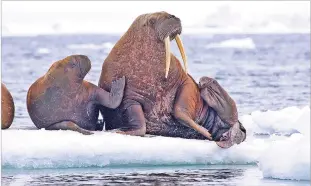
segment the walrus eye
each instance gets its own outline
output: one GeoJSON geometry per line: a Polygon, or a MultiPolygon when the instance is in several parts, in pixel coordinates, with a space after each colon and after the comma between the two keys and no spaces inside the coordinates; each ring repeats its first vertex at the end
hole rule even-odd
{"type": "Polygon", "coordinates": [[[71,65],[71,68],[73,68],[77,65],[74,63],[69,64],[71,65]]]}
{"type": "Polygon", "coordinates": [[[150,24],[153,25],[154,25],[156,21],[155,18],[151,18],[149,21],[150,24]]]}
{"type": "Polygon", "coordinates": [[[168,18],[168,19],[175,18],[177,18],[173,15],[169,15],[168,18]]]}

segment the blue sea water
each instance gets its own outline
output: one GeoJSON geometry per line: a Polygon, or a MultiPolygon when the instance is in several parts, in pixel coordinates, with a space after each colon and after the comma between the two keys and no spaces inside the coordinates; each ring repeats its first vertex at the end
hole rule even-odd
{"type": "MultiPolygon", "coordinates": [[[[310,34],[281,34],[275,35],[263,34],[253,35],[186,35],[182,36],[189,63],[189,73],[197,80],[202,76],[214,77],[228,92],[237,103],[239,115],[245,115],[255,111],[278,110],[292,106],[302,107],[310,104],[310,34]]],[[[255,165],[237,165],[233,166],[219,165],[177,166],[143,166],[139,165],[128,167],[124,165],[120,167],[67,169],[19,170],[3,168],[2,173],[2,184],[7,185],[11,184],[30,185],[40,185],[44,183],[55,185],[78,185],[83,184],[120,185],[215,185],[310,185],[306,182],[287,181],[263,179],[261,173],[255,165]]],[[[12,93],[15,103],[15,119],[10,129],[35,129],[29,117],[26,107],[26,97],[28,89],[32,83],[46,72],[52,63],[69,55],[76,54],[87,55],[92,62],[92,68],[85,79],[97,85],[104,59],[120,36],[108,35],[55,35],[51,36],[21,37],[2,37],[2,81],[12,93]]],[[[180,59],[180,55],[175,44],[172,42],[172,52],[180,59]]]]}
{"type": "Polygon", "coordinates": [[[174,166],[168,167],[140,167],[100,169],[63,169],[55,171],[56,170],[28,170],[27,173],[15,171],[6,171],[2,177],[2,185],[25,185],[29,186],[50,185],[112,185],[116,186],[123,185],[148,185],[152,186],[181,185],[195,185],[199,186],[208,185],[236,186],[234,185],[249,186],[272,186],[276,185],[291,186],[306,186],[311,184],[305,181],[298,181],[267,179],[262,179],[260,172],[255,166],[246,166],[232,165],[230,166],[192,166],[178,167],[174,166]]]}

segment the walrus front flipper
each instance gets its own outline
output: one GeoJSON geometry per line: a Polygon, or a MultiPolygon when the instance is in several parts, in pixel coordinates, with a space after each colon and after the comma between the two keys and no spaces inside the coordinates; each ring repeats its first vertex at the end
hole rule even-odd
{"type": "Polygon", "coordinates": [[[87,130],[83,129],[73,122],[71,121],[65,121],[57,123],[50,125],[52,126],[47,127],[46,130],[69,130],[76,131],[85,135],[89,135],[93,134],[92,132],[87,130]]]}
{"type": "Polygon", "coordinates": [[[222,120],[232,126],[238,122],[238,114],[236,105],[234,101],[229,95],[219,84],[215,79],[207,77],[202,77],[199,82],[199,86],[201,97],[207,102],[208,106],[212,107],[217,113],[222,120]]]}
{"type": "Polygon", "coordinates": [[[110,93],[104,90],[105,89],[98,88],[96,89],[95,100],[100,104],[106,107],[114,109],[118,107],[121,104],[124,93],[125,83],[125,78],[123,75],[123,77],[112,82],[111,89],[110,93]]]}
{"type": "Polygon", "coordinates": [[[195,104],[198,100],[197,99],[198,92],[195,92],[197,89],[192,82],[189,83],[185,82],[179,90],[176,96],[176,98],[174,106],[174,112],[173,114],[176,119],[182,124],[195,130],[210,140],[212,140],[212,136],[208,130],[195,122],[191,117],[192,114],[194,118],[195,108],[195,104]]]}
{"type": "MultiPolygon", "coordinates": [[[[125,109],[124,113],[123,122],[125,125],[124,127],[115,129],[114,130],[110,130],[110,132],[115,132],[121,134],[131,135],[136,136],[144,136],[146,133],[146,123],[143,110],[142,111],[142,106],[138,103],[134,103],[125,109]]],[[[136,102],[131,100],[130,100],[132,102],[136,102]]]]}
{"type": "Polygon", "coordinates": [[[234,124],[228,131],[223,134],[222,135],[221,140],[216,142],[217,145],[222,148],[228,148],[234,145],[235,144],[239,144],[245,140],[246,138],[246,131],[245,129],[240,122],[238,122],[234,124]]]}

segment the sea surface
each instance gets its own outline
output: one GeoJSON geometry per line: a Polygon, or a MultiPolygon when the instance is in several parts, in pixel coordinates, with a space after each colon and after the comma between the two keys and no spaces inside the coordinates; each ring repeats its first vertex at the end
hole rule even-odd
{"type": "MultiPolygon", "coordinates": [[[[214,157],[213,161],[203,161],[193,154],[186,157],[183,163],[184,148],[182,138],[174,151],[175,144],[171,144],[170,148],[162,148],[154,145],[154,149],[171,151],[172,157],[178,159],[177,162],[146,153],[150,150],[146,144],[153,141],[146,142],[144,150],[135,146],[137,155],[145,153],[141,161],[137,161],[137,157],[118,154],[118,158],[113,157],[117,151],[111,146],[109,150],[97,152],[93,147],[93,154],[100,153],[108,153],[108,157],[115,162],[97,166],[98,162],[87,159],[84,153],[85,143],[80,150],[74,149],[72,157],[68,148],[71,144],[63,145],[62,149],[49,148],[44,137],[40,138],[41,143],[35,141],[31,147],[27,148],[28,143],[20,144],[30,138],[36,140],[33,136],[40,133],[51,134],[46,131],[37,131],[29,117],[26,106],[26,97],[28,89],[32,83],[45,74],[53,62],[74,54],[80,54],[87,55],[92,62],[92,68],[85,79],[97,85],[103,62],[111,49],[120,37],[116,35],[43,35],[28,37],[2,37],[2,81],[10,91],[15,103],[15,117],[11,128],[2,132],[2,184],[7,185],[108,185],[261,185],[310,185],[308,181],[295,181],[295,177],[299,176],[300,172],[294,172],[288,175],[275,176],[274,172],[268,171],[260,164],[259,151],[264,153],[262,149],[251,151],[251,145],[247,146],[248,151],[241,145],[240,151],[258,153],[248,161],[236,160],[231,153],[215,150],[214,146],[210,147],[211,151],[223,154],[219,161],[214,157]],[[67,165],[66,158],[77,158],[67,165]],[[56,156],[51,156],[51,152],[58,152],[56,156]],[[229,162],[225,161],[228,157],[233,160],[229,162]],[[64,166],[60,166],[59,162],[65,162],[64,166]],[[16,148],[25,148],[21,152],[16,148]],[[25,155],[25,151],[33,152],[25,155]],[[183,153],[175,154],[176,150],[183,153]],[[115,163],[119,160],[124,163],[115,163]],[[62,153],[67,150],[67,155],[62,153]],[[49,164],[44,160],[49,159],[49,164]]],[[[288,34],[208,35],[182,35],[183,42],[188,57],[189,73],[197,82],[201,76],[208,76],[214,78],[222,85],[236,102],[240,116],[251,133],[247,133],[251,140],[250,144],[255,144],[255,140],[266,140],[277,134],[283,140],[290,139],[290,136],[310,124],[306,119],[306,109],[310,109],[310,34],[288,34]],[[303,119],[297,116],[301,113],[303,119]]],[[[172,41],[172,52],[181,60],[176,44],[172,41]]],[[[64,135],[53,130],[52,135],[59,136],[64,135]]],[[[188,154],[193,152],[188,144],[188,154]]],[[[74,136],[78,143],[81,137],[74,136]]],[[[126,138],[135,142],[136,138],[126,138]]],[[[193,144],[200,144],[189,139],[193,144]]],[[[99,160],[106,160],[101,155],[99,160]]],[[[105,149],[105,145],[97,147],[105,149]]],[[[240,152],[238,147],[234,152],[240,152]]],[[[203,153],[199,157],[205,157],[203,153]]]]}

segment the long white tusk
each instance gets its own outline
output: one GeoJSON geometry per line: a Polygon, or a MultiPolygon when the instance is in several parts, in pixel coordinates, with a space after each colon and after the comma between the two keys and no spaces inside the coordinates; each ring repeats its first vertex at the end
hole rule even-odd
{"type": "Polygon", "coordinates": [[[182,41],[179,34],[177,34],[175,38],[175,40],[176,42],[182,57],[184,64],[184,69],[187,74],[188,65],[187,61],[187,57],[185,53],[184,47],[183,46],[182,41]]]}
{"type": "Polygon", "coordinates": [[[167,37],[166,37],[164,41],[165,41],[165,45],[166,59],[165,75],[165,78],[167,78],[170,66],[171,55],[170,46],[170,40],[169,36],[167,37]]]}

